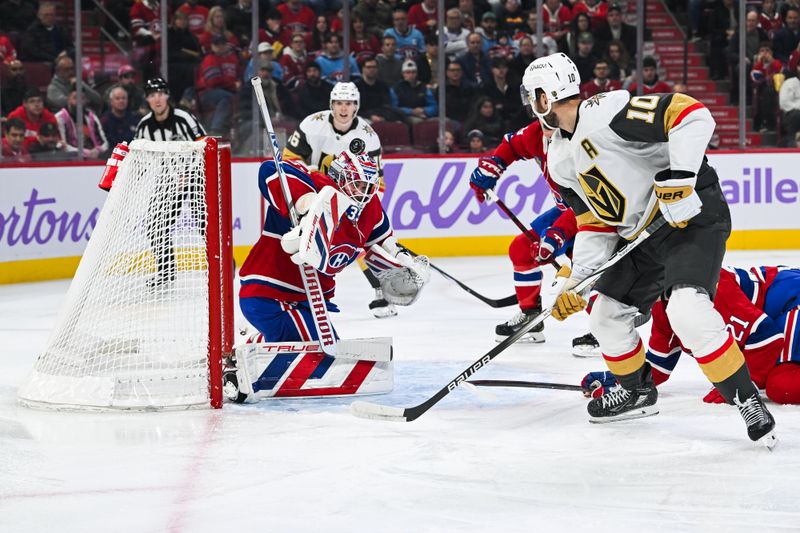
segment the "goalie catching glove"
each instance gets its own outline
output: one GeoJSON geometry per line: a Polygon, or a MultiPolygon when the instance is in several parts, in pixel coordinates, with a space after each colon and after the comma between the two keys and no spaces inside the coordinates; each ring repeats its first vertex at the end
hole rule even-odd
{"type": "Polygon", "coordinates": [[[413,257],[398,246],[395,236],[390,236],[379,245],[374,245],[366,252],[365,261],[367,265],[379,281],[385,298],[389,303],[402,306],[409,306],[419,298],[422,288],[430,280],[429,262],[427,256],[419,256],[413,257]]]}
{"type": "Polygon", "coordinates": [[[696,176],[690,172],[665,170],[656,174],[654,187],[660,210],[668,223],[674,228],[686,228],[689,220],[701,212],[702,202],[695,191],[696,176]]]}

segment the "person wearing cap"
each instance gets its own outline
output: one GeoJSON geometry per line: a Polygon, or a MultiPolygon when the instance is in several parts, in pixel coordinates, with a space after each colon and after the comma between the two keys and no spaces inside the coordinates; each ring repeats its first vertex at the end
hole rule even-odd
{"type": "Polygon", "coordinates": [[[589,32],[583,32],[578,35],[577,44],[577,52],[572,58],[578,69],[581,80],[588,80],[592,78],[593,70],[594,65],[598,59],[593,53],[594,45],[594,36],[589,32]]]}
{"type": "MultiPolygon", "coordinates": [[[[345,58],[341,49],[340,38],[338,34],[330,32],[324,36],[324,52],[316,58],[315,62],[319,65],[323,79],[333,83],[344,80],[344,66],[345,58]]],[[[351,78],[355,78],[360,77],[360,71],[357,63],[354,58],[351,56],[346,59],[349,61],[349,74],[351,78]]]]}
{"type": "Polygon", "coordinates": [[[405,120],[412,125],[434,116],[438,113],[438,104],[431,90],[418,80],[418,69],[413,59],[407,59],[403,64],[401,69],[403,80],[392,87],[390,93],[393,107],[397,108],[403,115],[405,120]]]}
{"type": "Polygon", "coordinates": [[[425,53],[423,33],[408,24],[408,16],[404,8],[397,7],[392,14],[392,27],[385,30],[383,35],[395,37],[398,53],[405,58],[414,58],[418,54],[425,53]]]}
{"type": "Polygon", "coordinates": [[[141,115],[133,111],[128,108],[128,93],[121,85],[117,84],[111,88],[108,94],[108,110],[101,116],[100,121],[108,139],[109,146],[113,148],[119,143],[124,142],[130,142],[134,137],[141,115]]]}
{"type": "MultiPolygon", "coordinates": [[[[137,71],[131,65],[122,65],[118,70],[118,84],[111,86],[106,94],[106,101],[108,101],[110,94],[110,90],[117,86],[123,88],[127,94],[127,110],[142,115],[148,111],[144,93],[141,87],[136,83],[137,71]]],[[[172,64],[170,64],[170,70],[172,73],[172,64]]]]}
{"type": "Polygon", "coordinates": [[[271,72],[271,76],[278,82],[283,82],[284,76],[284,70],[280,63],[274,60],[274,48],[272,44],[268,42],[262,42],[258,44],[256,57],[250,59],[245,69],[243,79],[245,83],[251,79],[254,75],[259,75],[258,69],[267,69],[271,72]]]}
{"type": "Polygon", "coordinates": [[[258,43],[267,42],[273,45],[273,52],[276,57],[280,56],[286,43],[289,43],[294,32],[283,25],[281,12],[273,8],[266,13],[265,20],[265,28],[259,29],[258,38],[258,43]]]}
{"type": "Polygon", "coordinates": [[[60,137],[58,129],[53,123],[46,123],[42,125],[36,138],[31,142],[26,141],[25,145],[32,160],[51,160],[56,159],[59,154],[65,154],[65,146],[60,137]]]}
{"type": "Polygon", "coordinates": [[[466,137],[468,142],[468,149],[469,153],[484,153],[486,150],[485,143],[485,139],[483,134],[479,129],[474,129],[469,131],[466,137]]]}
{"type": "Polygon", "coordinates": [[[490,61],[488,55],[483,51],[482,46],[483,38],[479,33],[473,32],[468,35],[467,40],[467,50],[458,57],[458,62],[461,64],[465,80],[473,84],[478,85],[484,80],[490,79],[491,75],[490,61]]]}
{"type": "MultiPolygon", "coordinates": [[[[144,86],[147,102],[151,111],[140,120],[136,132],[135,139],[145,139],[158,142],[169,141],[197,141],[206,135],[204,128],[192,113],[172,107],[169,100],[169,86],[163,78],[158,77],[149,79],[144,86]]],[[[177,265],[173,246],[171,229],[181,212],[184,201],[199,201],[200,197],[197,193],[185,194],[200,187],[193,179],[186,182],[182,190],[163,196],[155,196],[151,199],[150,210],[160,216],[148,216],[148,220],[164,221],[158,228],[148,226],[147,233],[155,258],[156,270],[155,276],[147,281],[147,286],[152,288],[173,283],[177,275],[177,265]]],[[[197,222],[202,229],[203,220],[197,222]]],[[[200,212],[195,206],[192,212],[200,212]]]]}
{"type": "Polygon", "coordinates": [[[241,86],[238,57],[230,48],[229,42],[224,35],[218,34],[211,39],[211,52],[205,56],[199,68],[195,85],[201,106],[205,113],[210,113],[209,131],[213,135],[223,136],[230,127],[232,117],[234,96],[241,86]]]}
{"type": "MultiPolygon", "coordinates": [[[[642,91],[642,95],[647,95],[657,93],[671,93],[672,89],[669,84],[663,81],[659,80],[657,70],[658,64],[653,56],[648,56],[643,59],[642,78],[643,84],[642,91]]],[[[635,80],[627,90],[634,96],[637,94],[637,84],[635,80]]],[[[637,78],[634,75],[634,80],[637,78]]]]}
{"type": "Polygon", "coordinates": [[[54,114],[45,108],[42,93],[36,87],[31,87],[25,93],[22,104],[8,115],[8,119],[19,119],[25,124],[25,137],[29,139],[35,139],[41,126],[45,123],[57,124],[54,114]]]}
{"type": "Polygon", "coordinates": [[[310,62],[306,65],[305,74],[305,83],[301,84],[297,91],[297,100],[298,104],[296,112],[290,113],[297,118],[303,118],[313,113],[328,109],[330,96],[333,85],[325,80],[321,76],[321,70],[318,64],[314,62],[310,62]]]}
{"type": "Polygon", "coordinates": [[[493,11],[487,11],[481,16],[480,27],[476,28],[475,32],[481,36],[482,40],[482,49],[484,53],[488,53],[489,50],[498,44],[498,35],[496,30],[497,26],[497,17],[493,11]]]}

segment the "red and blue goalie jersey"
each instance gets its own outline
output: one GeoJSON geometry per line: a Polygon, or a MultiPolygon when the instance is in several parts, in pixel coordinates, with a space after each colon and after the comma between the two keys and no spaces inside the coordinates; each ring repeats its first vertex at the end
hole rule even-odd
{"type": "MultiPolygon", "coordinates": [[[[240,271],[241,285],[240,298],[257,297],[269,298],[288,302],[306,301],[306,296],[299,268],[281,248],[280,238],[291,229],[291,223],[273,160],[262,162],[258,175],[259,188],[267,203],[267,210],[261,236],[249,254],[240,271]]],[[[335,275],[356,259],[361,249],[381,243],[392,234],[391,226],[376,194],[367,202],[356,223],[344,218],[338,227],[332,241],[329,265],[335,275]]],[[[309,170],[298,161],[283,161],[282,165],[287,179],[291,197],[294,202],[307,193],[316,193],[326,185],[339,189],[333,180],[325,175],[309,170]]],[[[335,284],[334,275],[326,275],[320,272],[319,278],[324,297],[329,300],[334,294],[335,284]]]]}

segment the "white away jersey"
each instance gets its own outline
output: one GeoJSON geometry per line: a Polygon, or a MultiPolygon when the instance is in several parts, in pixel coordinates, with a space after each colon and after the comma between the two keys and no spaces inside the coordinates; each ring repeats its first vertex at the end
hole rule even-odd
{"type": "Polygon", "coordinates": [[[310,169],[326,173],[331,161],[341,152],[347,150],[354,154],[366,153],[376,159],[379,170],[382,166],[380,161],[381,151],[381,146],[379,137],[368,123],[363,118],[355,117],[349,130],[341,133],[333,128],[332,111],[322,111],[308,116],[299,125],[297,129],[289,138],[284,153],[285,159],[302,159],[310,169]]]}
{"type": "Polygon", "coordinates": [[[615,227],[617,233],[624,238],[633,238],[658,210],[653,184],[657,173],[668,170],[688,171],[696,175],[705,164],[704,153],[716,125],[707,109],[693,98],[679,93],[632,96],[625,89],[596,95],[580,103],[576,128],[571,137],[565,136],[563,131],[556,131],[548,151],[548,166],[551,176],[563,188],[572,190],[565,199],[575,212],[579,225],[594,224],[615,227]]]}

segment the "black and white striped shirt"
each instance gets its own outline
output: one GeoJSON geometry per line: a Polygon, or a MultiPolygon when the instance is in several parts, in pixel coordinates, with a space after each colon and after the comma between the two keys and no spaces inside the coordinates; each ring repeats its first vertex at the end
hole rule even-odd
{"type": "Polygon", "coordinates": [[[195,116],[188,112],[170,106],[169,114],[163,121],[157,121],[151,111],[140,120],[137,128],[135,138],[156,141],[194,141],[206,135],[205,130],[195,116]]]}

